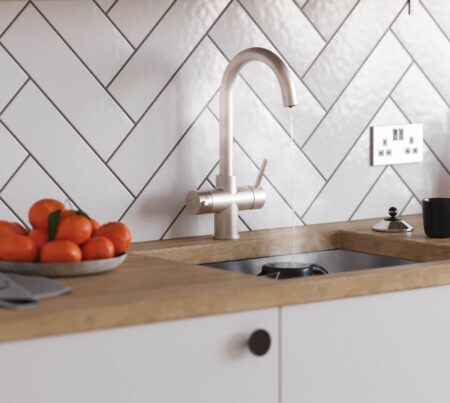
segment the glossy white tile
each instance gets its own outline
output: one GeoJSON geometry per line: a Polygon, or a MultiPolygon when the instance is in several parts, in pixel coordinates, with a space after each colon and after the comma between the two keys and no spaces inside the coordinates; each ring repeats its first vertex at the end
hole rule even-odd
{"type": "Polygon", "coordinates": [[[27,152],[23,148],[14,138],[1,122],[0,124],[0,189],[4,186],[14,173],[19,167],[27,156],[27,152]]]}
{"type": "Polygon", "coordinates": [[[2,116],[2,120],[15,134],[29,151],[39,160],[52,177],[83,210],[102,221],[117,220],[132,200],[132,196],[63,118],[34,84],[28,83],[2,116]],[[42,141],[44,135],[46,140],[42,141]],[[27,115],[27,119],[22,118],[27,115]]]}
{"type": "Polygon", "coordinates": [[[90,143],[103,158],[107,158],[131,128],[132,123],[121,109],[39,14],[30,4],[12,27],[6,32],[1,41],[21,64],[26,71],[37,83],[90,143]]]}
{"type": "MultiPolygon", "coordinates": [[[[208,38],[205,38],[189,59],[183,66],[152,107],[135,128],[114,157],[110,160],[110,166],[130,188],[135,194],[139,192],[147,181],[153,174],[212,97],[219,88],[222,74],[226,66],[225,59],[208,38]],[[204,60],[208,60],[207,65],[204,60]]],[[[217,136],[217,133],[208,133],[212,136],[217,136]]],[[[210,152],[206,148],[204,152],[210,152]]]]}
{"type": "Polygon", "coordinates": [[[430,0],[421,0],[422,4],[431,15],[433,19],[437,22],[439,26],[444,32],[450,41],[450,1],[430,0]]]}
{"type": "Polygon", "coordinates": [[[330,107],[348,84],[382,37],[401,9],[406,3],[402,0],[361,0],[355,9],[315,62],[304,78],[305,82],[326,108],[330,107]]]}
{"type": "Polygon", "coordinates": [[[0,36],[8,26],[16,17],[22,9],[27,2],[24,0],[17,0],[13,1],[12,0],[8,1],[0,1],[0,36]]]}
{"type": "Polygon", "coordinates": [[[337,1],[323,0],[311,0],[304,6],[303,11],[326,40],[330,40],[330,39],[339,27],[350,14],[353,8],[358,2],[358,0],[341,0],[337,1]]]}
{"type": "Polygon", "coordinates": [[[154,100],[186,58],[206,33],[210,26],[227,4],[229,0],[179,0],[170,10],[163,21],[157,26],[151,35],[138,50],[110,86],[111,91],[126,110],[136,119],[140,118],[147,108],[154,100]]]}
{"type": "Polygon", "coordinates": [[[272,41],[279,51],[283,53],[295,71],[301,76],[305,73],[309,66],[324,46],[325,42],[320,36],[308,20],[292,0],[280,0],[276,1],[266,0],[240,0],[241,3],[252,16],[272,41]]]}
{"type": "Polygon", "coordinates": [[[175,0],[154,0],[150,1],[146,0],[118,0],[109,13],[110,17],[132,44],[136,47],[140,44],[157,23],[175,0]]]}
{"type": "Polygon", "coordinates": [[[6,204],[1,200],[0,201],[0,216],[2,220],[5,220],[15,222],[20,222],[20,221],[19,217],[16,216],[10,208],[8,208],[6,204]]]}
{"type": "Polygon", "coordinates": [[[23,222],[29,225],[28,216],[28,212],[33,203],[37,200],[44,198],[53,198],[64,202],[68,197],[33,159],[29,158],[25,163],[20,171],[16,174],[12,180],[1,193],[0,196],[5,200],[8,205],[13,207],[14,211],[23,222]]]}
{"type": "Polygon", "coordinates": [[[133,52],[133,48],[129,45],[121,34],[111,23],[99,7],[93,2],[73,0],[58,1],[50,0],[40,0],[33,2],[55,28],[58,32],[101,82],[106,86],[133,52]],[[80,31],[80,26],[84,27],[80,31]]]}
{"type": "Polygon", "coordinates": [[[414,13],[410,15],[405,11],[393,25],[393,31],[398,37],[410,53],[416,62],[425,73],[447,102],[450,103],[450,43],[448,39],[433,21],[429,14],[426,12],[418,1],[414,8],[414,13]]]}
{"type": "MultiPolygon", "coordinates": [[[[80,206],[102,220],[124,217],[131,225],[136,241],[213,233],[212,215],[190,216],[183,208],[186,191],[212,185],[207,179],[218,159],[218,89],[227,61],[244,48],[258,46],[272,50],[288,63],[299,106],[290,110],[282,106],[279,87],[271,71],[261,63],[250,63],[243,68],[235,89],[234,121],[237,147],[234,164],[239,184],[253,183],[260,160],[270,158],[265,186],[268,201],[264,209],[242,212],[242,218],[252,230],[290,225],[290,201],[305,224],[384,215],[385,205],[392,201],[407,212],[419,212],[421,197],[448,194],[450,187],[450,98],[450,6],[448,1],[411,0],[412,14],[401,13],[407,0],[215,0],[0,0],[0,218],[8,217],[18,209],[23,215],[33,200],[59,190],[56,183],[80,206]],[[385,167],[370,167],[369,124],[394,124],[408,120],[424,124],[425,159],[422,163],[385,167]],[[290,148],[290,112],[293,116],[295,145],[293,165],[290,148]],[[294,198],[292,194],[292,165],[296,176],[294,198]],[[4,183],[8,200],[1,194],[4,183]],[[2,118],[12,131],[2,127],[2,118]]],[[[240,231],[248,229],[241,220],[240,231]]]]}
{"type": "Polygon", "coordinates": [[[404,215],[421,214],[422,212],[422,207],[420,203],[418,202],[416,198],[412,198],[405,208],[402,214],[404,215]]]}
{"type": "MultiPolygon", "coordinates": [[[[250,47],[261,47],[269,49],[282,57],[254,22],[237,2],[233,2],[210,32],[211,37],[228,59],[230,59],[239,52],[250,47]]],[[[280,88],[274,74],[264,65],[260,63],[251,63],[242,70],[242,75],[251,87],[286,130],[290,131],[290,115],[288,111],[282,104],[280,88]]],[[[298,144],[302,145],[325,113],[323,109],[297,76],[291,70],[291,76],[299,102],[297,106],[291,109],[295,122],[295,137],[298,144]]]]}
{"type": "Polygon", "coordinates": [[[402,181],[398,175],[391,167],[387,167],[370,192],[358,208],[352,218],[356,220],[377,217],[387,217],[389,208],[393,206],[397,208],[399,213],[405,208],[412,195],[410,191],[402,181]]]}
{"type": "Polygon", "coordinates": [[[374,51],[371,57],[364,65],[319,126],[315,133],[305,145],[304,151],[316,164],[318,168],[327,179],[335,169],[345,156],[349,149],[373,117],[405,72],[411,61],[409,57],[400,44],[391,33],[387,33],[374,51]],[[385,60],[395,59],[396,63],[386,63],[385,60]]]}
{"type": "Polygon", "coordinates": [[[1,46],[0,49],[0,113],[5,108],[8,103],[14,96],[27,79],[26,75],[23,71],[18,65],[8,54],[1,46]]]}
{"type": "Polygon", "coordinates": [[[431,151],[428,146],[424,145],[424,161],[420,164],[406,164],[395,166],[395,169],[406,182],[413,191],[415,196],[420,200],[427,197],[450,197],[450,178],[447,172],[431,151]]]}
{"type": "Polygon", "coordinates": [[[387,125],[395,123],[405,123],[406,119],[401,114],[391,100],[387,100],[358,140],[352,148],[346,158],[332,176],[307,213],[304,217],[305,223],[310,224],[334,221],[339,221],[348,220],[356,210],[358,206],[383,171],[383,167],[379,166],[370,166],[370,126],[375,125],[387,125]]]}
{"type": "Polygon", "coordinates": [[[101,7],[104,12],[105,10],[105,12],[109,10],[112,5],[113,7],[113,5],[116,0],[96,0],[96,3],[101,7]]]}
{"type": "Polygon", "coordinates": [[[412,123],[423,123],[424,127],[424,139],[448,170],[450,167],[450,108],[436,92],[426,77],[415,64],[411,68],[391,96],[412,123]]]}
{"type": "Polygon", "coordinates": [[[170,226],[174,219],[184,206],[185,196],[189,190],[198,188],[205,179],[218,159],[218,134],[218,123],[209,110],[205,110],[183,139],[178,146],[129,210],[124,217],[124,221],[128,224],[133,232],[135,241],[142,241],[148,239],[159,239],[170,226]],[[149,225],[141,225],[144,220],[149,225]]]}

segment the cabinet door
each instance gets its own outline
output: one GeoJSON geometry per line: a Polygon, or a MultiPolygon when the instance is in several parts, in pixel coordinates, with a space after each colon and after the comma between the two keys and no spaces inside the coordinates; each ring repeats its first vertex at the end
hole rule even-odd
{"type": "Polygon", "coordinates": [[[432,288],[295,306],[283,308],[281,313],[282,379],[281,402],[286,403],[306,402],[311,403],[427,403],[450,403],[450,286],[432,288]]]}
{"type": "Polygon", "coordinates": [[[246,402],[271,403],[278,402],[278,332],[278,309],[256,311],[153,324],[63,336],[51,337],[27,341],[0,344],[0,401],[12,403],[166,403],[219,403],[246,402]],[[246,343],[250,335],[257,329],[266,329],[271,336],[272,346],[264,356],[257,356],[251,353],[246,343]]]}

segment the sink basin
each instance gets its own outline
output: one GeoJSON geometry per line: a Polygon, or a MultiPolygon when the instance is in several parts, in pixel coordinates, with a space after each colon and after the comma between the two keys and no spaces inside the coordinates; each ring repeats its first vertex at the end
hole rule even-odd
{"type": "MultiPolygon", "coordinates": [[[[395,258],[386,256],[357,252],[341,249],[296,254],[296,260],[305,263],[314,263],[324,268],[331,274],[355,271],[364,269],[403,265],[407,264],[416,263],[415,261],[395,258]]],[[[270,262],[287,261],[291,261],[291,255],[280,256],[252,259],[211,263],[204,265],[209,267],[221,269],[229,271],[244,273],[252,275],[257,275],[261,270],[262,265],[270,262]]]]}

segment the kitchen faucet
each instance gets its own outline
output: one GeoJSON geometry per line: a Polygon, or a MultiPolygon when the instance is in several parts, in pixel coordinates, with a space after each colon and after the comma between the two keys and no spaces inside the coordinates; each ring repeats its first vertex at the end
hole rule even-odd
{"type": "Polygon", "coordinates": [[[223,75],[220,90],[220,171],[216,178],[216,189],[209,191],[190,191],[186,197],[186,207],[191,214],[198,214],[215,213],[215,239],[239,239],[238,224],[238,218],[239,210],[259,209],[263,207],[266,198],[265,193],[261,186],[260,186],[268,160],[263,161],[254,186],[237,187],[236,178],[233,172],[233,101],[232,94],[234,83],[242,67],[251,61],[261,61],[270,67],[277,77],[281,89],[283,104],[287,107],[296,106],[296,96],[287,66],[282,59],[268,49],[254,47],[242,51],[232,58],[223,75]]]}

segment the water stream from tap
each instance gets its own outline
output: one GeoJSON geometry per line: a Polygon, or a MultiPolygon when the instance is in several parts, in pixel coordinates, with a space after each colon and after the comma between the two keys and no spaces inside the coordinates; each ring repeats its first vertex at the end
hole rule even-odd
{"type": "Polygon", "coordinates": [[[294,127],[294,115],[292,109],[293,108],[289,108],[290,120],[290,146],[291,182],[291,216],[292,238],[292,242],[291,261],[294,262],[296,254],[296,230],[295,199],[295,195],[296,191],[295,180],[296,175],[295,164],[295,150],[294,127]]]}

